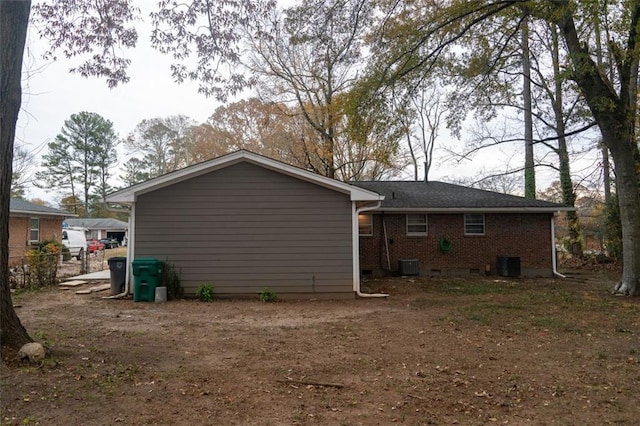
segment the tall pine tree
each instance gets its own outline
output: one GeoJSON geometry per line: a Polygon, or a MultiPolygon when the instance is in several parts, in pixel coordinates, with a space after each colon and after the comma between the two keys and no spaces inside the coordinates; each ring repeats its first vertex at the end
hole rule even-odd
{"type": "Polygon", "coordinates": [[[49,152],[43,156],[43,170],[35,175],[39,185],[66,190],[70,193],[70,197],[78,197],[81,201],[84,213],[88,215],[92,194],[105,196],[107,188],[107,182],[110,175],[110,167],[116,163],[117,157],[115,149],[117,138],[112,122],[95,113],[84,112],[72,115],[64,124],[62,129],[53,142],[49,143],[49,152]]]}

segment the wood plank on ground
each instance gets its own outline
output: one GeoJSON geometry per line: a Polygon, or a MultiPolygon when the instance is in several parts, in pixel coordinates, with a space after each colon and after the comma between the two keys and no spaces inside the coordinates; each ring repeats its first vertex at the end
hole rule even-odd
{"type": "Polygon", "coordinates": [[[61,287],[75,287],[80,285],[87,284],[87,281],[81,280],[71,280],[73,281],[60,282],[59,285],[61,287]]]}
{"type": "Polygon", "coordinates": [[[89,294],[95,292],[103,291],[109,289],[110,289],[111,286],[109,282],[108,284],[104,284],[97,286],[92,287],[88,289],[79,290],[74,293],[78,294],[89,294]]]}

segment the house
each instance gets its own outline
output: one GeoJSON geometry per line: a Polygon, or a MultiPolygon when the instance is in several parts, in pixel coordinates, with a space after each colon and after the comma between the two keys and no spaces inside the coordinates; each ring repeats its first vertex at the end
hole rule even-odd
{"type": "Polygon", "coordinates": [[[39,205],[19,199],[12,199],[10,201],[9,230],[9,265],[14,266],[22,263],[25,253],[29,250],[36,244],[42,241],[54,239],[60,241],[62,222],[67,218],[75,215],[66,211],[39,205]]]}
{"type": "MultiPolygon", "coordinates": [[[[106,203],[123,205],[131,210],[127,259],[153,258],[170,263],[179,272],[185,294],[194,295],[198,286],[207,283],[213,284],[217,295],[256,295],[265,287],[277,293],[278,297],[352,298],[359,293],[360,271],[358,260],[358,213],[379,206],[382,197],[375,192],[332,179],[245,151],[239,151],[167,174],[105,196],[106,203]]],[[[135,282],[128,267],[126,279],[130,290],[135,282]]]]}
{"type": "Polygon", "coordinates": [[[120,244],[127,237],[128,227],[128,223],[112,218],[70,218],[65,220],[64,225],[71,227],[77,227],[87,229],[87,239],[95,239],[99,240],[108,238],[117,239],[120,244]]]}
{"type": "MultiPolygon", "coordinates": [[[[344,298],[360,295],[360,274],[380,272],[406,273],[398,268],[408,263],[411,273],[442,274],[497,273],[498,257],[504,258],[510,272],[516,259],[523,275],[551,275],[555,270],[553,212],[569,209],[562,205],[435,182],[358,182],[351,184],[331,179],[246,151],[238,151],[227,155],[182,169],[118,191],[105,197],[106,203],[123,205],[131,211],[127,259],[153,258],[170,263],[180,275],[185,294],[194,295],[199,285],[213,284],[217,295],[253,295],[267,287],[282,297],[344,298]]],[[[130,266],[126,276],[129,292],[134,282],[130,266]]]]}
{"type": "Polygon", "coordinates": [[[554,224],[554,213],[573,209],[564,205],[439,182],[378,181],[374,182],[352,182],[357,186],[385,196],[380,207],[359,216],[360,262],[363,274],[393,273],[431,275],[451,275],[486,274],[536,276],[552,276],[556,271],[554,224]],[[510,271],[510,264],[516,270],[510,271]]]}

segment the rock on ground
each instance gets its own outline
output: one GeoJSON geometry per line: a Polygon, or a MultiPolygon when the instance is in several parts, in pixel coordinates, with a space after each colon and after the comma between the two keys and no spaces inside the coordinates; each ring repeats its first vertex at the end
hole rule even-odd
{"type": "Polygon", "coordinates": [[[38,343],[28,343],[23,345],[19,351],[17,356],[19,360],[27,359],[32,363],[37,363],[45,358],[45,350],[42,344],[38,343]]]}

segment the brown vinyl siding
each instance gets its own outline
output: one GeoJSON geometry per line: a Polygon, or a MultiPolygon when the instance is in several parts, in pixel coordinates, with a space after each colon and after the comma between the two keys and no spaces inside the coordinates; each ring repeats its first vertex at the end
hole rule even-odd
{"type": "Polygon", "coordinates": [[[351,218],[351,202],[348,195],[248,163],[239,163],[139,196],[136,205],[135,257],[153,257],[171,262],[180,273],[186,294],[194,294],[198,284],[213,283],[217,294],[256,294],[266,286],[280,295],[325,294],[353,294],[353,272],[351,218]]]}

